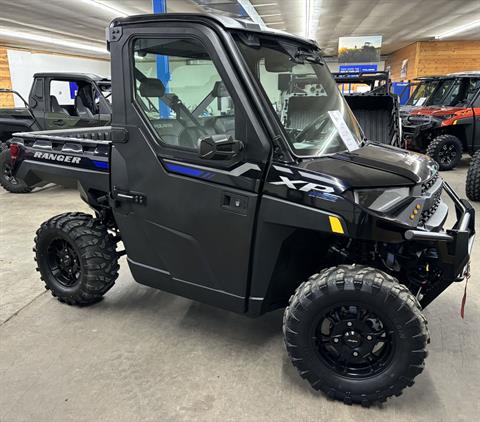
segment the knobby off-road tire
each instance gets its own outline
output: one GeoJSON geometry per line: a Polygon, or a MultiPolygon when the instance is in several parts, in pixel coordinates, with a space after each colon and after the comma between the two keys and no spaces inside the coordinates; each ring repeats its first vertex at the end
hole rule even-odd
{"type": "Polygon", "coordinates": [[[10,154],[9,150],[3,150],[0,154],[0,185],[6,190],[12,193],[28,193],[32,191],[32,188],[30,187],[22,180],[11,176],[11,167],[10,154]]]}
{"type": "Polygon", "coordinates": [[[458,165],[461,159],[463,146],[461,140],[455,136],[446,134],[445,135],[441,135],[433,139],[428,146],[426,154],[435,160],[438,164],[440,170],[444,171],[453,169],[458,165]]]}
{"type": "Polygon", "coordinates": [[[429,341],[427,323],[421,312],[419,303],[406,287],[387,274],[370,267],[342,265],[324,270],[299,286],[285,311],[283,325],[284,338],[288,355],[302,377],[308,381],[314,389],[321,390],[330,398],[340,400],[347,404],[357,403],[367,406],[376,402],[381,402],[394,395],[399,396],[405,387],[413,385],[415,377],[423,371],[425,359],[427,355],[426,346],[429,341]]]}
{"type": "Polygon", "coordinates": [[[480,201],[480,150],[473,155],[471,160],[467,174],[466,181],[466,194],[469,199],[473,201],[480,201]]]}
{"type": "Polygon", "coordinates": [[[42,224],[36,234],[34,251],[37,268],[46,287],[59,301],[72,305],[88,305],[99,301],[106,292],[113,286],[118,274],[119,265],[113,237],[108,233],[107,228],[101,221],[83,213],[66,213],[54,217],[42,224]]]}

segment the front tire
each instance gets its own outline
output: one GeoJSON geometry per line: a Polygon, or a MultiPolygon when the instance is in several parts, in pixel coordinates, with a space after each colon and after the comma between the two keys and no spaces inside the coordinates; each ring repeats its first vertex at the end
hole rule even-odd
{"type": "Polygon", "coordinates": [[[457,166],[461,160],[463,147],[460,139],[452,135],[444,134],[433,139],[428,146],[426,154],[435,160],[439,165],[439,169],[443,171],[451,170],[457,166]]]}
{"type": "Polygon", "coordinates": [[[471,160],[467,174],[466,181],[466,194],[469,199],[473,201],[480,201],[480,150],[473,155],[471,160]]]}
{"type": "Polygon", "coordinates": [[[321,390],[331,398],[350,404],[357,403],[366,406],[376,402],[381,402],[394,395],[400,395],[405,387],[413,385],[415,377],[423,371],[426,355],[426,345],[429,339],[426,321],[420,311],[420,306],[409,290],[392,277],[381,271],[363,266],[344,265],[324,270],[299,286],[285,311],[283,329],[286,348],[292,362],[302,377],[308,381],[314,389],[321,390]]]}
{"type": "Polygon", "coordinates": [[[83,213],[65,213],[52,218],[42,224],[36,234],[34,252],[39,271],[46,288],[51,291],[52,295],[62,302],[72,305],[88,305],[99,301],[106,292],[113,286],[118,274],[119,267],[113,237],[108,233],[107,228],[101,221],[83,213]]]}
{"type": "Polygon", "coordinates": [[[12,193],[28,193],[32,191],[32,188],[27,185],[23,180],[16,178],[12,176],[12,167],[10,157],[10,153],[7,148],[0,153],[0,185],[6,190],[12,193]]]}

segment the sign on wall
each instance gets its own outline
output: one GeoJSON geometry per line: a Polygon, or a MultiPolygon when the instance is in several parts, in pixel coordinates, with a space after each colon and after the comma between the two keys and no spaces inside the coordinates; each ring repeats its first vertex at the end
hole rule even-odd
{"type": "Polygon", "coordinates": [[[376,64],[365,64],[363,65],[340,65],[339,67],[339,71],[341,72],[350,73],[371,72],[377,72],[378,70],[378,65],[376,64]]]}
{"type": "Polygon", "coordinates": [[[407,78],[408,68],[408,59],[404,59],[402,62],[400,73],[400,77],[401,79],[405,79],[407,78]]]}
{"type": "Polygon", "coordinates": [[[357,63],[380,62],[380,53],[382,42],[382,36],[378,35],[378,36],[339,37],[338,60],[341,63],[357,63]]]}

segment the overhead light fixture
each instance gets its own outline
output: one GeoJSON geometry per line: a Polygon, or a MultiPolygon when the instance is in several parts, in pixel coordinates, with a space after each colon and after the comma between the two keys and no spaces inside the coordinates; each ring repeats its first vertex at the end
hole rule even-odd
{"type": "Polygon", "coordinates": [[[66,39],[56,38],[52,38],[52,37],[8,30],[9,29],[0,28],[0,36],[4,36],[19,39],[38,42],[48,45],[52,44],[60,46],[67,47],[77,50],[81,50],[104,54],[108,54],[106,48],[97,47],[90,45],[79,43],[75,41],[71,41],[66,39]]]}
{"type": "Polygon", "coordinates": [[[261,4],[256,4],[252,5],[256,8],[261,7],[275,6],[278,6],[278,3],[265,3],[261,4]]]}
{"type": "Polygon", "coordinates": [[[305,32],[305,38],[309,39],[310,38],[311,20],[311,0],[305,0],[305,29],[304,34],[305,32]]]}
{"type": "Polygon", "coordinates": [[[238,3],[243,9],[253,22],[254,22],[260,26],[263,30],[266,26],[266,25],[262,18],[258,13],[254,6],[251,4],[250,0],[237,0],[238,3]]]}
{"type": "Polygon", "coordinates": [[[128,16],[128,13],[116,7],[102,3],[102,2],[95,0],[82,0],[83,2],[108,12],[111,13],[115,14],[117,16],[121,16],[123,17],[128,16]]]}
{"type": "Polygon", "coordinates": [[[445,32],[441,34],[435,36],[435,39],[441,39],[455,35],[459,33],[461,33],[480,26],[480,20],[476,20],[468,24],[462,25],[445,32]]]}
{"type": "Polygon", "coordinates": [[[305,15],[304,34],[305,38],[310,39],[315,39],[318,26],[319,16],[320,18],[321,12],[322,0],[305,0],[305,15]]]}
{"type": "Polygon", "coordinates": [[[260,15],[262,18],[269,17],[281,16],[281,13],[274,13],[272,14],[262,14],[260,15]]]}
{"type": "Polygon", "coordinates": [[[268,26],[272,25],[276,25],[285,24],[285,21],[279,21],[275,22],[268,22],[267,24],[268,26]]]}

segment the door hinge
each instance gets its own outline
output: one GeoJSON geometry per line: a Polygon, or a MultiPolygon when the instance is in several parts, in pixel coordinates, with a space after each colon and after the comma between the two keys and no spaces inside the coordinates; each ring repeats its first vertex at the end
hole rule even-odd
{"type": "Polygon", "coordinates": [[[122,202],[127,202],[134,203],[140,205],[146,205],[146,200],[147,200],[146,196],[140,193],[118,189],[118,188],[114,187],[113,191],[112,196],[115,201],[122,202]]]}
{"type": "Polygon", "coordinates": [[[128,132],[125,128],[119,127],[112,127],[111,130],[111,141],[114,143],[124,143],[128,141],[128,132]]]}

